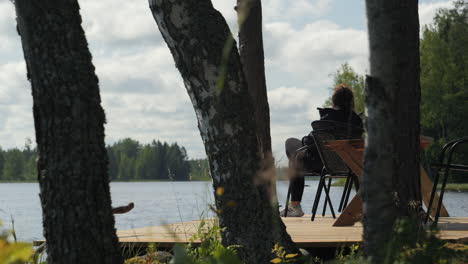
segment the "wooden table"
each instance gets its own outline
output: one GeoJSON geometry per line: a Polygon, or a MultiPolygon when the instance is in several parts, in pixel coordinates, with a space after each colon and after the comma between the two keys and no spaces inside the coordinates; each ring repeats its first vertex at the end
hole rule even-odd
{"type": "MultiPolygon", "coordinates": [[[[354,173],[358,178],[362,177],[363,169],[363,163],[364,141],[363,139],[355,139],[351,140],[333,140],[325,142],[325,146],[336,152],[354,173]]],[[[361,219],[362,211],[362,201],[358,192],[350,202],[346,208],[344,208],[341,214],[332,226],[350,226],[361,219]]],[[[424,204],[428,206],[433,185],[422,166],[420,166],[420,171],[421,193],[424,204]]],[[[422,149],[426,148],[432,143],[432,139],[427,137],[421,137],[420,145],[422,149]]],[[[439,197],[436,193],[432,207],[431,214],[434,216],[439,197]]],[[[445,206],[442,204],[440,216],[445,217],[449,216],[445,206]]]]}

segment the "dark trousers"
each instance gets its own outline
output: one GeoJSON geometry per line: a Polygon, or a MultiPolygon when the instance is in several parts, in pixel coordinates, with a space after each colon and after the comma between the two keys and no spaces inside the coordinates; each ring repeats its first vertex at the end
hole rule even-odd
{"type": "Polygon", "coordinates": [[[300,202],[302,199],[305,183],[305,179],[303,175],[299,173],[303,167],[303,161],[304,153],[302,152],[297,153],[295,152],[298,148],[302,147],[302,143],[299,139],[295,138],[288,138],[285,143],[286,154],[289,160],[288,167],[288,174],[290,183],[291,193],[291,201],[296,201],[300,202]]]}

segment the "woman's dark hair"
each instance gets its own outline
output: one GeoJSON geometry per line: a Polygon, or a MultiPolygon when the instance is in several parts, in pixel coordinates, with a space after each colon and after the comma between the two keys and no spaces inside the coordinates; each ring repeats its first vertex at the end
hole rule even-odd
{"type": "Polygon", "coordinates": [[[345,84],[340,84],[335,87],[335,88],[334,92],[332,96],[332,101],[333,105],[340,108],[340,109],[349,110],[353,110],[354,106],[354,98],[352,90],[345,84]]]}

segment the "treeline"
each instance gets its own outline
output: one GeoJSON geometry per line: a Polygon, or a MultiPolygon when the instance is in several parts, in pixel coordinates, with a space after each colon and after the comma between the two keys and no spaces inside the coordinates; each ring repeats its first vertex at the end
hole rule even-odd
{"type": "MultiPolygon", "coordinates": [[[[421,67],[421,134],[433,137],[435,141],[422,157],[428,164],[438,162],[438,156],[443,145],[454,139],[468,136],[468,122],[466,122],[466,114],[468,110],[468,88],[467,84],[468,54],[468,5],[463,1],[456,1],[452,9],[439,9],[434,19],[434,24],[424,27],[420,45],[421,67]]],[[[452,163],[465,164],[468,160],[468,145],[463,148],[459,148],[452,163]]],[[[467,173],[453,172],[450,180],[454,182],[468,182],[467,173]]]]}
{"type": "Polygon", "coordinates": [[[2,150],[0,147],[0,181],[33,181],[37,180],[36,173],[36,162],[37,154],[36,149],[31,148],[28,140],[25,148],[22,150],[16,148],[7,150],[2,150]]]}
{"type": "MultiPolygon", "coordinates": [[[[109,176],[113,181],[166,180],[182,181],[191,180],[209,180],[208,165],[207,160],[188,160],[186,149],[180,146],[176,143],[169,144],[165,142],[158,141],[154,141],[149,144],[143,144],[130,138],[126,138],[108,146],[107,149],[109,160],[109,176]]],[[[0,149],[0,181],[36,181],[36,165],[37,153],[36,149],[32,148],[30,140],[28,140],[24,149],[21,150],[17,148],[6,150],[0,149]]]]}

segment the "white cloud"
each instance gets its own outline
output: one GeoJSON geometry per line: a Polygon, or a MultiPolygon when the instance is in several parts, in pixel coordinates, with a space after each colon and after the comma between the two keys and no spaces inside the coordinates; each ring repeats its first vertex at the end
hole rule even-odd
{"type": "Polygon", "coordinates": [[[272,43],[277,43],[277,47],[273,47],[274,52],[276,49],[277,54],[273,54],[274,57],[269,59],[272,63],[277,65],[290,72],[293,72],[309,78],[314,77],[323,78],[324,70],[328,72],[335,70],[337,65],[346,61],[353,60],[357,62],[365,62],[361,65],[352,65],[359,67],[359,70],[366,68],[366,64],[368,51],[367,44],[367,35],[365,31],[345,28],[339,26],[329,21],[321,21],[307,24],[302,28],[298,30],[293,29],[290,25],[283,23],[272,23],[265,26],[266,30],[270,35],[272,43]]]}
{"type": "Polygon", "coordinates": [[[453,2],[454,1],[451,0],[447,1],[434,1],[426,3],[423,3],[419,4],[419,20],[421,28],[425,25],[432,24],[433,19],[438,9],[445,8],[449,8],[453,7],[453,2]]]}
{"type": "MultiPolygon", "coordinates": [[[[320,98],[319,102],[312,105],[311,109],[305,110],[311,115],[315,115],[316,108],[322,105],[328,95],[328,87],[332,86],[332,75],[341,64],[348,62],[359,74],[364,74],[368,68],[368,48],[367,35],[365,31],[342,27],[330,21],[323,20],[319,20],[312,23],[306,24],[297,29],[293,28],[289,23],[284,22],[270,23],[265,25],[265,33],[266,51],[267,71],[268,75],[275,79],[282,80],[278,76],[288,76],[288,81],[294,81],[294,85],[306,88],[311,92],[310,98],[320,98]]],[[[281,83],[282,86],[289,86],[290,84],[281,83]]],[[[306,119],[305,122],[310,122],[310,119],[306,119]]],[[[276,87],[269,87],[273,89],[276,87]]]]}
{"type": "Polygon", "coordinates": [[[89,39],[96,42],[101,42],[118,44],[119,43],[124,44],[128,42],[133,45],[139,45],[143,41],[154,41],[160,38],[156,24],[152,16],[147,0],[108,1],[81,0],[80,4],[83,21],[83,26],[89,39]]]}
{"type": "MultiPolygon", "coordinates": [[[[130,79],[144,79],[150,81],[158,79],[162,82],[164,86],[155,87],[155,89],[169,88],[175,85],[179,86],[182,85],[181,77],[175,68],[175,64],[169,50],[165,44],[159,44],[128,54],[117,52],[111,55],[102,55],[94,59],[96,65],[98,76],[102,79],[110,81],[115,85],[120,82],[130,79]]],[[[107,87],[105,89],[111,88],[113,87],[107,87]]],[[[130,86],[128,91],[131,91],[130,86]]]]}
{"type": "Polygon", "coordinates": [[[264,22],[277,21],[282,21],[286,20],[297,19],[304,16],[311,17],[322,15],[328,11],[329,11],[331,0],[297,0],[293,1],[275,0],[269,0],[265,1],[262,1],[262,5],[264,16],[264,22]]]}
{"type": "Polygon", "coordinates": [[[9,1],[2,1],[0,4],[0,49],[2,51],[11,49],[15,42],[12,36],[16,34],[16,28],[11,26],[11,21],[14,21],[15,17],[14,8],[13,4],[9,1]]]}
{"type": "Polygon", "coordinates": [[[304,106],[308,103],[309,99],[312,95],[310,91],[308,90],[295,87],[280,87],[269,91],[268,96],[269,103],[271,106],[271,108],[282,109],[287,109],[291,107],[300,106],[304,106]]]}

